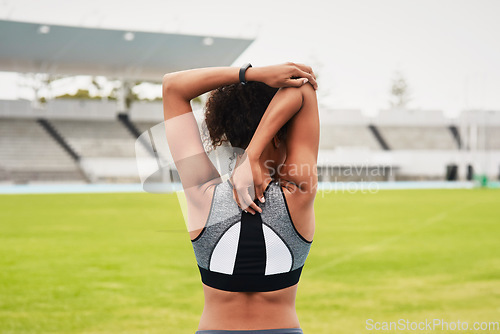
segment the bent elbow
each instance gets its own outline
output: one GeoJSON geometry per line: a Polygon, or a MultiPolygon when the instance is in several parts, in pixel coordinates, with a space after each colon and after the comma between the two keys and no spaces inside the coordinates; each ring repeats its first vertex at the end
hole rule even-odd
{"type": "Polygon", "coordinates": [[[174,87],[174,83],[175,81],[173,77],[175,76],[171,73],[168,73],[164,75],[162,81],[162,86],[163,94],[165,94],[168,92],[172,91],[172,90],[174,87]]]}

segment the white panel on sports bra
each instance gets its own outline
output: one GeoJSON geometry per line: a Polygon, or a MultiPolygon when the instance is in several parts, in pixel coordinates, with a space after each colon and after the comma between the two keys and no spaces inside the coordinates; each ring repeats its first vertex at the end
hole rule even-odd
{"type": "Polygon", "coordinates": [[[241,222],[236,223],[227,230],[220,239],[214,249],[211,257],[209,270],[226,274],[232,274],[234,269],[240,234],[241,226],[241,222]]]}
{"type": "Polygon", "coordinates": [[[286,245],[280,237],[270,228],[267,225],[263,224],[263,231],[265,240],[266,248],[266,264],[265,275],[269,275],[286,272],[290,271],[292,267],[292,255],[290,251],[286,245]]]}

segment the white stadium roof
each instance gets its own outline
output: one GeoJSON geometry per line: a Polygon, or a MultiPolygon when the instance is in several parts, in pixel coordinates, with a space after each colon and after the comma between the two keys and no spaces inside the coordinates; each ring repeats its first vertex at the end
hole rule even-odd
{"type": "Polygon", "coordinates": [[[100,75],[117,78],[160,81],[164,73],[198,67],[221,66],[231,65],[236,59],[253,41],[252,39],[230,38],[174,34],[133,31],[78,27],[33,23],[0,20],[0,71],[27,72],[80,75],[100,75]]]}

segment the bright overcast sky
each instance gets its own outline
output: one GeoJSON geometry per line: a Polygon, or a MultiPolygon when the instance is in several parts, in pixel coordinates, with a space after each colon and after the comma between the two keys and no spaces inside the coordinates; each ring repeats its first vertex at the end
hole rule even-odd
{"type": "MultiPolygon", "coordinates": [[[[451,115],[465,108],[500,109],[500,1],[496,0],[351,0],[337,1],[327,0],[285,1],[260,0],[256,1],[166,1],[144,0],[138,1],[74,0],[0,0],[0,18],[5,19],[95,27],[237,37],[251,37],[257,39],[234,64],[238,66],[249,60],[254,66],[293,61],[308,63],[318,72],[320,86],[319,95],[323,104],[333,108],[354,108],[372,114],[378,109],[387,107],[392,76],[397,69],[404,74],[411,89],[411,108],[440,109],[451,115]]],[[[0,98],[14,98],[18,90],[12,89],[13,76],[3,74],[0,78],[0,98]]]]}

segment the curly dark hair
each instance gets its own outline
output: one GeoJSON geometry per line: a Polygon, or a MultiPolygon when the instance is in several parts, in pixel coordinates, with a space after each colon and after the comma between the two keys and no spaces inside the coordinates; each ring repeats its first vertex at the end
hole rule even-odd
{"type": "MultiPolygon", "coordinates": [[[[211,145],[215,148],[227,142],[233,147],[246,149],[252,138],[270,102],[278,90],[260,82],[247,82],[246,86],[240,83],[223,86],[216,89],[211,92],[205,106],[205,121],[209,134],[211,145]]],[[[286,139],[286,124],[278,131],[277,135],[280,140],[286,139]]]]}

